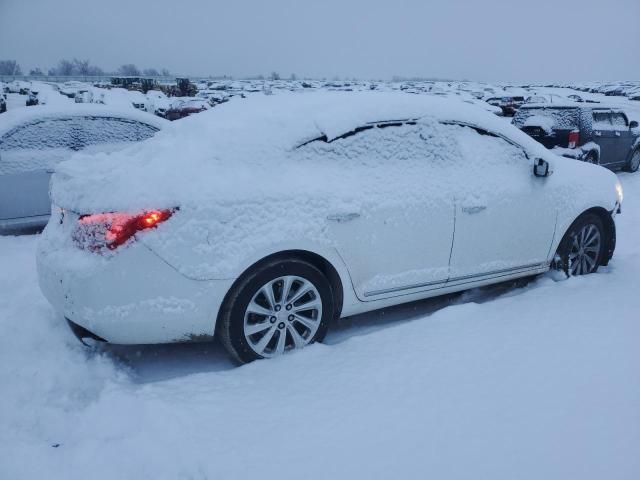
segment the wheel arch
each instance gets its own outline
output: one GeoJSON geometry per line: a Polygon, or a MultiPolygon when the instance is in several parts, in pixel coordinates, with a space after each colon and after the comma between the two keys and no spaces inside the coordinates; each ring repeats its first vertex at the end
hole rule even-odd
{"type": "Polygon", "coordinates": [[[606,247],[604,256],[602,259],[601,265],[606,266],[612,257],[616,244],[616,230],[615,223],[611,214],[611,213],[602,207],[591,207],[578,215],[563,234],[562,239],[563,239],[574,223],[582,217],[588,214],[595,214],[600,218],[604,225],[606,238],[605,239],[605,243],[606,247]]]}
{"type": "Polygon", "coordinates": [[[625,162],[625,167],[628,167],[633,157],[636,153],[640,153],[640,138],[631,148],[625,162]]]}
{"type": "Polygon", "coordinates": [[[600,166],[600,150],[596,148],[591,147],[585,150],[584,159],[586,160],[587,157],[592,154],[595,158],[595,163],[600,166]]]}
{"type": "Polygon", "coordinates": [[[308,250],[298,249],[289,249],[270,254],[256,261],[246,268],[244,270],[233,283],[225,295],[218,313],[218,320],[225,306],[230,300],[230,298],[247,276],[260,269],[264,265],[282,259],[291,259],[293,258],[305,261],[313,265],[323,273],[329,282],[334,294],[335,308],[335,314],[339,316],[341,314],[344,302],[344,283],[336,267],[325,257],[317,253],[308,250]]]}

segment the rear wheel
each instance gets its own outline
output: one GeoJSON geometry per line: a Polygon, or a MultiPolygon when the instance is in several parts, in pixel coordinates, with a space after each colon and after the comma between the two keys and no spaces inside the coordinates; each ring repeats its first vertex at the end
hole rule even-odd
{"type": "Polygon", "coordinates": [[[584,159],[585,162],[588,163],[594,164],[598,164],[598,158],[595,152],[592,151],[588,153],[584,159]]]}
{"type": "Polygon", "coordinates": [[[640,165],[640,149],[639,149],[635,151],[634,151],[628,164],[625,169],[629,172],[635,172],[639,169],[640,165]]]}
{"type": "Polygon", "coordinates": [[[602,220],[596,214],[585,214],[578,218],[571,226],[565,235],[561,242],[557,252],[557,257],[559,261],[559,267],[569,276],[583,275],[596,272],[603,259],[605,248],[605,232],[602,220]]]}
{"type": "Polygon", "coordinates": [[[334,297],[330,283],[320,270],[308,262],[292,258],[272,261],[245,275],[230,294],[222,310],[218,325],[218,331],[223,343],[231,355],[241,363],[246,363],[257,359],[274,357],[295,349],[300,349],[316,341],[322,340],[334,315],[334,297]]]}

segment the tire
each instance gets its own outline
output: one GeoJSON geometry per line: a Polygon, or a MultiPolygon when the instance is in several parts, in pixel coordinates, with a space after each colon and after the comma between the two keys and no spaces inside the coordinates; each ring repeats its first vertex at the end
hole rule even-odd
{"type": "Polygon", "coordinates": [[[584,157],[583,161],[587,163],[595,164],[599,164],[598,158],[595,152],[591,151],[584,157]]]}
{"type": "Polygon", "coordinates": [[[217,330],[223,344],[231,356],[240,363],[247,363],[258,359],[276,356],[296,348],[302,348],[312,343],[322,341],[335,314],[334,294],[330,283],[323,273],[311,263],[294,258],[285,258],[270,261],[246,273],[234,286],[227,297],[219,315],[217,330]],[[287,284],[289,291],[285,302],[282,297],[287,284]],[[303,290],[308,292],[302,296],[303,290]]]}
{"type": "Polygon", "coordinates": [[[633,152],[629,161],[629,162],[625,168],[626,171],[631,172],[635,172],[639,169],[640,165],[640,149],[638,149],[633,152]]]}
{"type": "Polygon", "coordinates": [[[602,262],[605,255],[607,237],[603,222],[597,214],[588,213],[580,216],[570,227],[563,238],[558,248],[556,257],[557,261],[556,266],[563,270],[567,276],[574,276],[595,273],[602,262]]]}

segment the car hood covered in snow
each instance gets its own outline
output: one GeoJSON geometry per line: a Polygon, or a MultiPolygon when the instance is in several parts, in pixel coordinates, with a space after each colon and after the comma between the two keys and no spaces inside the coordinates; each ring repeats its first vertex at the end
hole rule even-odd
{"type": "MultiPolygon", "coordinates": [[[[280,197],[283,193],[326,196],[328,192],[336,195],[341,186],[348,190],[347,182],[341,181],[351,165],[340,165],[340,171],[320,162],[302,162],[292,155],[298,145],[320,137],[330,141],[370,122],[419,119],[426,124],[453,120],[481,126],[509,136],[531,151],[546,155],[546,151],[530,138],[486,111],[457,100],[417,96],[395,93],[358,93],[326,92],[322,93],[295,93],[270,96],[259,96],[227,103],[202,114],[173,124],[148,141],[134,145],[115,154],[79,155],[59,166],[52,183],[52,196],[55,204],[81,212],[87,212],[169,207],[206,202],[280,197]]],[[[358,170],[362,175],[362,166],[354,165],[358,170]]]]}

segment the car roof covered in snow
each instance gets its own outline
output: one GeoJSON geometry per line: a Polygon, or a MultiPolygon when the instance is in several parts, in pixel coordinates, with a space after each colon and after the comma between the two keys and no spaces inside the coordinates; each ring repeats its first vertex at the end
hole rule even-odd
{"type": "Polygon", "coordinates": [[[538,144],[526,135],[516,132],[502,120],[480,108],[466,103],[459,99],[430,96],[418,96],[395,92],[293,92],[274,95],[256,95],[248,99],[225,103],[208,112],[183,120],[171,133],[178,142],[196,141],[203,145],[216,142],[219,151],[226,143],[234,148],[239,143],[263,144],[288,149],[324,135],[330,141],[348,132],[371,123],[413,120],[427,116],[440,121],[456,121],[480,126],[500,134],[518,136],[517,140],[534,148],[538,144]]]}
{"type": "Polygon", "coordinates": [[[81,104],[71,103],[62,105],[41,105],[17,108],[3,113],[0,119],[0,135],[1,135],[12,129],[28,122],[60,117],[79,116],[86,116],[115,117],[139,121],[153,126],[159,129],[165,128],[170,122],[151,114],[146,113],[133,108],[123,108],[117,109],[107,106],[99,104],[81,104]]]}
{"type": "MultiPolygon", "coordinates": [[[[54,202],[66,208],[88,211],[129,208],[146,204],[160,205],[181,204],[185,201],[207,203],[223,198],[238,197],[266,198],[271,193],[269,184],[279,185],[286,172],[293,172],[303,179],[297,184],[289,182],[289,192],[300,186],[314,181],[312,169],[318,177],[326,176],[327,162],[320,161],[313,144],[307,148],[316,159],[303,165],[295,159],[302,144],[330,142],[361,127],[382,122],[416,121],[433,130],[438,123],[457,122],[479,127],[505,137],[525,147],[530,154],[543,157],[549,154],[545,148],[515,127],[482,108],[454,99],[381,92],[294,92],[271,95],[258,95],[229,102],[207,111],[176,122],[150,139],[133,145],[114,154],[98,153],[91,158],[81,153],[58,167],[52,186],[54,202]]],[[[452,147],[437,141],[421,154],[429,156],[440,150],[444,156],[452,147]]],[[[354,176],[366,175],[361,166],[347,162],[341,172],[348,168],[354,176]]],[[[373,150],[389,148],[387,144],[370,145],[373,150]]]]}

